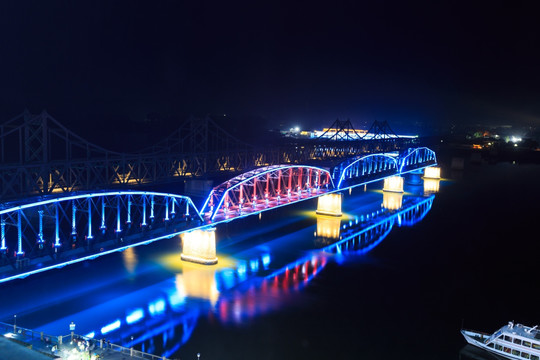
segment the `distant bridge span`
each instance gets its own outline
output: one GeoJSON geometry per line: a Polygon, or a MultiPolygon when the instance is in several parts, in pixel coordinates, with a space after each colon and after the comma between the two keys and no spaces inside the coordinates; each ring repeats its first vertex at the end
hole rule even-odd
{"type": "Polygon", "coordinates": [[[414,139],[380,137],[373,133],[372,140],[342,141],[327,139],[288,139],[284,142],[254,146],[237,139],[207,116],[201,119],[190,118],[166,138],[151,147],[135,153],[122,153],[108,150],[91,143],[69,130],[45,111],[36,115],[26,111],[8,121],[0,124],[0,201],[14,200],[37,195],[47,195],[80,191],[94,191],[98,189],[125,188],[140,185],[174,181],[176,179],[196,178],[228,174],[232,176],[257,167],[284,164],[305,164],[311,161],[351,157],[360,154],[399,150],[414,143],[414,139]]]}
{"type": "Polygon", "coordinates": [[[409,149],[401,155],[395,153],[372,154],[348,159],[336,166],[332,171],[312,166],[300,165],[278,165],[263,167],[244,173],[213,188],[203,206],[201,213],[207,222],[215,223],[255,214],[275,208],[368,183],[381,180],[388,177],[401,175],[409,172],[418,171],[437,164],[435,154],[430,148],[422,147],[414,149],[409,149]]]}

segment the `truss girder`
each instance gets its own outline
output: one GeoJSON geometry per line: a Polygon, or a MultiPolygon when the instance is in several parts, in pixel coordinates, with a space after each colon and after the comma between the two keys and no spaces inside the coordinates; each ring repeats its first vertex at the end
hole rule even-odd
{"type": "Polygon", "coordinates": [[[428,166],[437,165],[437,160],[436,155],[434,151],[426,147],[421,147],[417,148],[409,148],[405,153],[400,156],[399,164],[400,168],[400,173],[404,173],[428,166]]]}
{"type": "Polygon", "coordinates": [[[278,206],[283,202],[289,203],[320,195],[323,192],[335,188],[328,170],[316,167],[299,165],[274,165],[259,168],[239,175],[213,188],[201,211],[207,219],[214,220],[216,216],[239,216],[247,211],[252,213],[261,208],[267,209],[278,206]]]}
{"type": "Polygon", "coordinates": [[[4,254],[3,261],[24,256],[31,257],[51,255],[55,256],[64,251],[80,247],[87,249],[90,245],[111,239],[121,239],[135,236],[139,241],[147,230],[162,227],[174,226],[192,219],[202,220],[196,207],[189,197],[171,194],[136,191],[116,191],[86,194],[80,194],[22,204],[0,210],[0,222],[2,237],[0,241],[0,252],[4,254]]]}
{"type": "Polygon", "coordinates": [[[393,175],[397,175],[399,172],[398,159],[394,156],[387,154],[370,154],[352,159],[344,162],[334,168],[334,176],[337,180],[337,189],[345,188],[359,184],[364,183],[373,179],[377,179],[393,175]]]}

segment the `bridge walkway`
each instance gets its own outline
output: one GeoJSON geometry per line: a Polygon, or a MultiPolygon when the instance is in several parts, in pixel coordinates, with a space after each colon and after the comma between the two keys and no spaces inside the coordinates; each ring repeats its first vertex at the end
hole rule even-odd
{"type": "Polygon", "coordinates": [[[17,359],[34,360],[66,359],[75,354],[82,360],[104,359],[111,360],[124,360],[128,359],[139,360],[174,360],[157,356],[103,341],[89,339],[87,344],[85,343],[82,336],[74,335],[75,341],[71,341],[71,335],[62,336],[63,342],[58,341],[60,337],[47,335],[43,335],[35,331],[23,328],[17,326],[14,333],[14,326],[10,324],[0,323],[0,360],[13,360],[17,359]],[[79,343],[88,345],[89,350],[86,350],[85,346],[78,347],[79,343]]]}

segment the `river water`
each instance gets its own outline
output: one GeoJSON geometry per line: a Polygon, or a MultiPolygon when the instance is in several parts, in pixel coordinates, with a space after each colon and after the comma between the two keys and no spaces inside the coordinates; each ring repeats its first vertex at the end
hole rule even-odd
{"type": "Polygon", "coordinates": [[[490,357],[467,347],[459,332],[461,327],[491,332],[511,320],[529,325],[540,323],[539,296],[539,250],[537,233],[540,165],[493,164],[468,165],[460,172],[443,167],[438,191],[427,191],[423,184],[407,185],[402,198],[384,199],[380,183],[354,189],[343,197],[343,218],[315,217],[315,200],[219,225],[216,230],[219,264],[208,267],[180,262],[180,238],[173,238],[1,285],[0,321],[11,323],[16,313],[18,325],[56,335],[68,333],[71,320],[76,324],[76,333],[108,339],[112,342],[170,358],[196,359],[199,352],[202,359],[469,359],[490,357]],[[388,201],[401,203],[402,211],[388,209],[388,201]]]}

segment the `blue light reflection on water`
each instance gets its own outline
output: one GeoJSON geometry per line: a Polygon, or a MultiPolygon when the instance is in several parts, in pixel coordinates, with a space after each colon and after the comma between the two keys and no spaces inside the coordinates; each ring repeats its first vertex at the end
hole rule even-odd
{"type": "MultiPolygon", "coordinates": [[[[280,235],[269,241],[250,248],[248,244],[241,244],[244,250],[233,253],[236,265],[215,271],[213,275],[219,295],[216,301],[191,295],[179,288],[178,275],[121,295],[78,311],[61,313],[56,320],[39,325],[37,330],[50,334],[64,334],[65,325],[72,321],[78,324],[78,333],[93,334],[95,338],[107,337],[112,342],[128,346],[139,345],[142,350],[170,356],[188,341],[200,315],[211,313],[223,323],[241,323],[251,318],[283,308],[289,294],[301,291],[330,261],[340,262],[349,254],[363,254],[375,248],[390,233],[397,218],[401,219],[412,210],[428,203],[416,217],[408,217],[407,225],[412,225],[423,218],[433,203],[433,195],[427,197],[408,193],[401,211],[387,211],[381,209],[380,193],[371,193],[367,196],[350,196],[348,212],[354,214],[354,220],[337,221],[342,236],[338,239],[313,239],[313,225],[280,235]],[[317,249],[313,244],[322,243],[329,244],[317,249]],[[375,200],[366,204],[366,198],[375,200]],[[133,345],[130,340],[132,335],[135,340],[133,345]]],[[[235,241],[224,244],[235,248],[235,241]]],[[[291,224],[291,219],[285,219],[285,223],[291,224]]]]}

